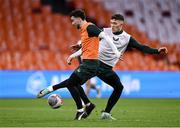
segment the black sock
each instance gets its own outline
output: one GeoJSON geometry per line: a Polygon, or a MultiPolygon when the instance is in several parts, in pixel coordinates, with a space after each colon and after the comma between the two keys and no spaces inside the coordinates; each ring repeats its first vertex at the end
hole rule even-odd
{"type": "Polygon", "coordinates": [[[83,108],[82,103],[81,101],[79,92],[76,87],[68,86],[70,87],[67,87],[69,91],[71,94],[71,95],[73,98],[76,104],[77,108],[78,109],[79,109],[83,108]]]}
{"type": "Polygon", "coordinates": [[[86,104],[90,103],[90,101],[84,91],[82,87],[79,85],[78,87],[77,85],[78,91],[79,89],[81,99],[83,100],[84,104],[86,104]]]}
{"type": "Polygon", "coordinates": [[[121,95],[123,88],[122,84],[120,85],[118,85],[114,87],[114,90],[111,95],[108,101],[106,106],[105,111],[106,112],[110,113],[110,112],[119,99],[119,98],[121,95]]]}
{"type": "Polygon", "coordinates": [[[54,85],[53,84],[53,89],[54,91],[58,89],[63,88],[68,86],[68,79],[65,80],[58,84],[54,85]]]}
{"type": "Polygon", "coordinates": [[[76,103],[77,109],[79,109],[83,108],[81,100],[79,91],[77,87],[78,87],[81,82],[81,80],[74,72],[70,77],[67,82],[67,87],[71,94],[73,98],[76,103]]]}
{"type": "Polygon", "coordinates": [[[53,90],[56,90],[62,88],[67,87],[67,88],[71,94],[71,95],[76,103],[77,107],[77,109],[81,109],[82,107],[82,103],[80,97],[79,91],[78,91],[77,87],[80,82],[80,81],[79,77],[75,74],[73,74],[75,73],[71,74],[70,78],[65,80],[60,83],[53,86],[53,90]]]}

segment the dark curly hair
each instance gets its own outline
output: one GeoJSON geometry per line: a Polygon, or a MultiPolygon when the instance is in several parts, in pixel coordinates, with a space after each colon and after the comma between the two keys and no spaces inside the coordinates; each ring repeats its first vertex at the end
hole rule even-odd
{"type": "Polygon", "coordinates": [[[73,10],[70,14],[70,16],[73,16],[77,18],[79,17],[80,18],[83,20],[87,19],[86,18],[85,13],[84,11],[80,9],[75,9],[77,10],[73,10]]]}

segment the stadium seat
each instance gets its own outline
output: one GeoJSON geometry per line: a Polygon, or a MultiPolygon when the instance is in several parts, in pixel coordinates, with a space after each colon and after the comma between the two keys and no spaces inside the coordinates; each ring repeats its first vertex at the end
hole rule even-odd
{"type": "MultiPolygon", "coordinates": [[[[70,70],[75,68],[78,64],[78,62],[74,60],[72,65],[67,65],[66,60],[68,56],[71,52],[69,46],[76,43],[80,38],[77,30],[72,27],[69,16],[53,13],[51,5],[42,5],[40,0],[5,0],[0,2],[0,26],[1,30],[0,43],[0,66],[1,70],[9,69],[28,70],[70,70]]],[[[80,8],[85,9],[88,18],[94,21],[98,26],[103,27],[109,26],[109,19],[113,13],[121,13],[125,16],[126,22],[124,29],[140,42],[155,48],[162,46],[168,47],[169,55],[164,60],[151,56],[143,54],[134,50],[126,52],[124,56],[124,61],[120,61],[115,68],[117,70],[165,70],[180,71],[180,36],[177,34],[180,33],[180,28],[178,27],[180,23],[179,10],[178,6],[180,1],[176,0],[172,2],[168,0],[163,1],[159,0],[152,1],[138,0],[133,1],[129,0],[92,0],[90,3],[89,0],[73,0],[74,8],[80,8]]]]}

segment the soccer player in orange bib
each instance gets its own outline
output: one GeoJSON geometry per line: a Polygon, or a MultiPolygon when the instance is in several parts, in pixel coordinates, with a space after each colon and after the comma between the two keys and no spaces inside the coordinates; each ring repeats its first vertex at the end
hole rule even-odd
{"type": "MultiPolygon", "coordinates": [[[[80,120],[83,118],[87,118],[95,107],[95,105],[88,100],[89,101],[86,105],[85,109],[83,108],[80,96],[80,92],[77,87],[84,84],[87,80],[97,75],[97,73],[99,65],[99,59],[98,61],[99,55],[99,42],[100,38],[106,40],[106,41],[110,47],[117,58],[120,58],[120,53],[116,47],[113,43],[112,39],[95,25],[92,23],[86,21],[86,19],[84,11],[78,9],[73,11],[72,11],[70,16],[71,16],[72,25],[79,29],[81,38],[82,46],[82,50],[81,54],[82,56],[82,64],[78,66],[78,68],[73,72],[69,78],[62,82],[56,85],[52,86],[49,87],[42,90],[38,93],[37,97],[40,98],[48,94],[53,91],[58,89],[62,86],[66,86],[70,92],[73,98],[76,103],[77,108],[77,112],[75,118],[76,120],[80,120]]],[[[86,98],[85,92],[81,93],[81,97],[83,94],[86,98]]]]}
{"type": "MultiPolygon", "coordinates": [[[[103,38],[100,42],[99,53],[99,59],[100,65],[98,69],[97,76],[99,78],[107,84],[111,86],[113,89],[113,91],[110,96],[107,103],[105,108],[102,112],[101,115],[101,119],[109,119],[116,120],[110,113],[113,108],[122,94],[123,86],[118,76],[114,70],[113,72],[113,68],[119,60],[114,53],[110,47],[107,43],[103,38]]],[[[111,17],[110,22],[110,26],[112,27],[107,28],[103,28],[103,31],[113,39],[113,43],[115,44],[122,56],[128,47],[131,48],[135,48],[140,51],[144,53],[150,54],[154,54],[158,55],[161,54],[165,55],[169,52],[168,51],[166,47],[154,48],[144,45],[135,40],[131,35],[124,31],[122,27],[124,23],[124,17],[119,14],[115,14],[111,17]]],[[[81,86],[77,86],[80,93],[82,101],[86,104],[90,101],[83,95],[83,90],[81,86]]],[[[79,54],[74,53],[68,57],[67,62],[70,63],[73,58],[77,58],[79,54]]],[[[80,49],[78,52],[82,51],[80,49]]]]}

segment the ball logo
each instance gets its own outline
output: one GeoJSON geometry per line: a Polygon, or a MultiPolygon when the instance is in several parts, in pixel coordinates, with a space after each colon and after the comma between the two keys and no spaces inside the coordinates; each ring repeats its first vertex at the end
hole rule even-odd
{"type": "Polygon", "coordinates": [[[29,77],[27,81],[26,91],[31,94],[36,95],[37,95],[38,92],[42,89],[46,87],[47,83],[47,82],[44,75],[43,74],[43,73],[39,71],[40,72],[36,72],[29,77]]]}

